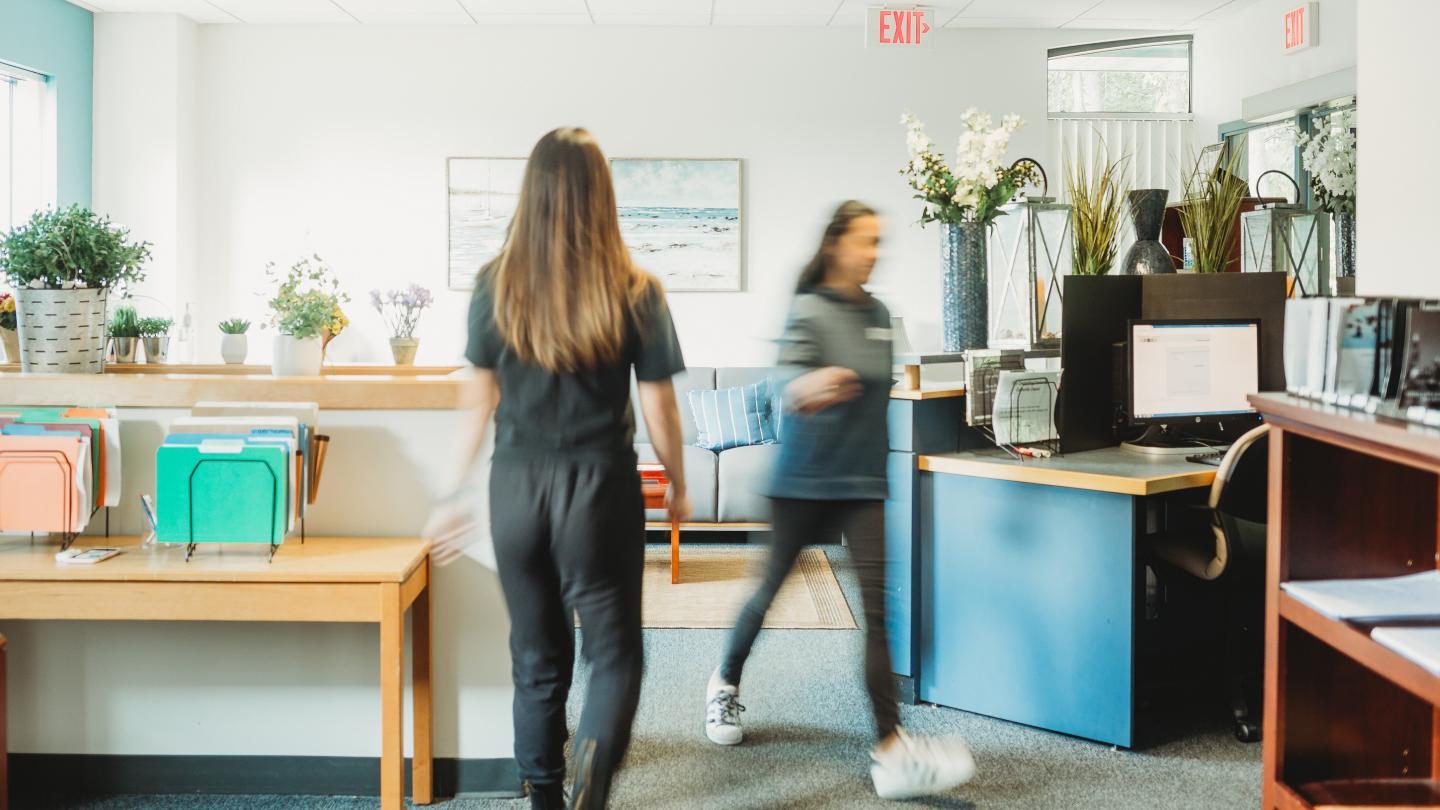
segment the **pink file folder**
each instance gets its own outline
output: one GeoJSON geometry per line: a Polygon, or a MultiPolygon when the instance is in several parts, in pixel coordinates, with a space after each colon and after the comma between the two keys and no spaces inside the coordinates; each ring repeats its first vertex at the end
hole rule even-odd
{"type": "Polygon", "coordinates": [[[0,531],[33,532],[78,532],[84,528],[89,511],[79,484],[81,478],[88,475],[89,449],[84,439],[71,436],[16,436],[0,435],[0,531]]]}

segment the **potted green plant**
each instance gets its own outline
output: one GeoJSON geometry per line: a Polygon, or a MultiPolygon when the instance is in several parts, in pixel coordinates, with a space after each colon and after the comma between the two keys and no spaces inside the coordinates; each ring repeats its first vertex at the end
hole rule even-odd
{"type": "Polygon", "coordinates": [[[1111,162],[1102,148],[1091,164],[1080,160],[1071,165],[1067,174],[1067,186],[1072,206],[1073,270],[1076,275],[1104,275],[1110,273],[1118,254],[1118,238],[1122,223],[1122,218],[1129,192],[1124,179],[1128,155],[1111,162]]]}
{"type": "Polygon", "coordinates": [[[143,279],[150,244],[131,240],[128,230],[80,205],[36,211],[27,222],[6,233],[0,243],[0,269],[16,290],[18,335],[21,348],[22,371],[99,373],[103,371],[106,343],[106,294],[143,279]]]}
{"type": "Polygon", "coordinates": [[[167,361],[170,337],[169,332],[174,323],[173,319],[167,318],[152,317],[140,319],[139,327],[147,363],[163,363],[167,361]]]}
{"type": "Polygon", "coordinates": [[[418,346],[418,339],[413,336],[420,316],[433,302],[433,295],[428,289],[412,283],[406,290],[391,290],[383,294],[378,290],[371,290],[370,297],[373,308],[380,313],[391,330],[390,344],[396,365],[412,365],[418,346]]]}
{"type": "Polygon", "coordinates": [[[269,302],[270,322],[279,332],[275,339],[272,372],[277,376],[311,376],[319,374],[323,357],[322,335],[328,330],[333,333],[341,303],[350,301],[348,295],[340,291],[338,280],[317,254],[301,259],[282,274],[273,263],[267,264],[266,275],[276,283],[276,292],[269,302]]]}
{"type": "Polygon", "coordinates": [[[228,364],[244,364],[248,352],[248,343],[247,332],[250,326],[250,321],[236,318],[220,321],[219,328],[222,333],[221,350],[222,359],[228,364]]]}
{"type": "Polygon", "coordinates": [[[129,364],[135,362],[137,348],[141,337],[141,321],[135,309],[129,306],[119,306],[112,312],[109,324],[109,334],[114,351],[114,359],[117,364],[129,364]]]}
{"type": "Polygon", "coordinates": [[[5,360],[10,363],[20,363],[18,335],[16,331],[17,322],[15,297],[9,292],[0,294],[0,345],[3,345],[5,360]]]}

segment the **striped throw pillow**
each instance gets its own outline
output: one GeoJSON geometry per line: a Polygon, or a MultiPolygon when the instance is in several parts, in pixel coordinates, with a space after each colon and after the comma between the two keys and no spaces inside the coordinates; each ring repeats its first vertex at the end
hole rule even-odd
{"type": "Polygon", "coordinates": [[[769,379],[754,384],[714,390],[692,390],[687,395],[698,430],[696,446],[716,452],[742,446],[776,444],[778,439],[771,413],[773,399],[769,379]]]}

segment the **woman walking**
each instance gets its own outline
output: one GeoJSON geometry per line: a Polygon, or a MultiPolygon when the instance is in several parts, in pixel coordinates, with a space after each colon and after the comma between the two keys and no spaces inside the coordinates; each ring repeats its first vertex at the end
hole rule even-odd
{"type": "MultiPolygon", "coordinates": [[[[470,309],[467,357],[474,366],[475,436],[470,448],[473,461],[492,413],[497,424],[490,483],[491,528],[499,577],[511,620],[515,757],[535,809],[564,806],[566,704],[574,662],[572,610],[580,616],[591,674],[572,754],[574,770],[570,807],[601,808],[627,747],[642,680],[641,589],[644,547],[644,510],[633,442],[630,380],[633,369],[647,426],[670,481],[669,510],[679,520],[688,517],[679,418],[671,378],[685,366],[659,282],[633,265],[621,237],[608,163],[594,139],[584,129],[562,128],[544,135],[529,157],[517,207],[501,254],[480,271],[470,309]]],[[[437,562],[453,560],[472,536],[467,506],[456,498],[435,514],[427,530],[437,562]]]]}
{"type": "Polygon", "coordinates": [[[805,544],[843,531],[860,584],[865,620],[865,681],[874,714],[878,741],[872,753],[871,775],[879,797],[898,799],[944,791],[971,778],[975,767],[967,746],[958,738],[943,740],[910,737],[901,727],[885,628],[884,583],[884,499],[886,495],[887,411],[893,366],[889,310],[864,289],[876,261],[882,226],[873,209],[851,200],[836,210],[813,259],[802,272],[784,333],[778,364],[789,381],[785,388],[784,438],[768,490],[772,508],[772,544],[761,584],[742,609],[728,640],[722,663],[712,675],[707,689],[706,730],[709,739],[721,745],[736,745],[743,740],[738,699],[742,671],[766,613],[805,544]]]}

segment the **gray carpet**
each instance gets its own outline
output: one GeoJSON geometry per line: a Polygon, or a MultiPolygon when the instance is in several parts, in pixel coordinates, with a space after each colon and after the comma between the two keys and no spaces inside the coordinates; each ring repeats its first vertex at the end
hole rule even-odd
{"type": "MultiPolygon", "coordinates": [[[[630,755],[612,796],[612,807],[663,810],[770,808],[865,808],[887,805],[874,796],[867,769],[872,723],[860,673],[861,633],[853,630],[765,630],[747,667],[744,694],[747,741],[734,749],[715,746],[703,737],[703,690],[721,652],[724,630],[646,630],[646,679],[630,755]]],[[[1237,743],[1223,721],[1177,732],[1172,741],[1135,753],[934,706],[902,707],[902,722],[915,734],[963,734],[975,751],[978,773],[973,782],[941,798],[905,803],[910,806],[945,808],[1093,808],[1106,810],[1257,807],[1260,803],[1260,746],[1237,743]]],[[[112,798],[71,805],[78,810],[293,810],[355,810],[376,806],[373,798],[143,796],[112,798]]],[[[447,810],[522,810],[528,802],[461,798],[432,805],[447,810]]],[[[830,550],[847,597],[859,616],[858,591],[841,549],[830,550]]],[[[587,676],[582,665],[570,707],[573,728],[587,676]]]]}

